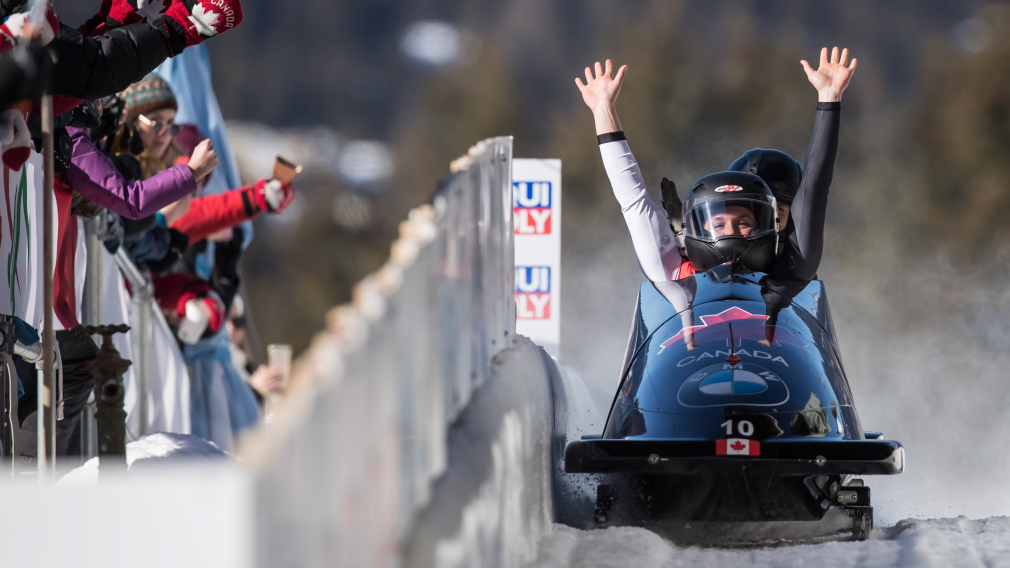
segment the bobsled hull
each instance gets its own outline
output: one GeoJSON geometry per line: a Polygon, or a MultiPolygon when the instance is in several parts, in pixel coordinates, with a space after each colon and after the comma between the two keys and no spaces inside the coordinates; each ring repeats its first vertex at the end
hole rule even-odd
{"type": "Polygon", "coordinates": [[[565,449],[564,468],[567,473],[590,473],[608,476],[597,490],[596,522],[636,524],[645,517],[696,520],[758,521],[820,519],[832,505],[851,513],[855,535],[864,539],[873,523],[868,488],[851,476],[899,474],[904,469],[904,451],[899,443],[864,434],[842,364],[823,285],[818,281],[779,281],[761,273],[737,274],[728,264],[675,282],[644,283],[641,288],[619,384],[601,435],[572,442],[565,449]]]}
{"type": "MultiPolygon", "coordinates": [[[[771,470],[780,476],[832,475],[886,475],[902,473],[904,466],[904,451],[899,443],[892,441],[864,440],[854,441],[761,441],[756,444],[755,455],[720,455],[719,441],[703,440],[583,440],[569,444],[565,453],[565,470],[570,473],[632,473],[651,474],[668,473],[684,475],[701,474],[723,467],[746,467],[752,470],[771,470]]],[[[744,441],[731,442],[738,443],[744,452],[744,441]]]]}

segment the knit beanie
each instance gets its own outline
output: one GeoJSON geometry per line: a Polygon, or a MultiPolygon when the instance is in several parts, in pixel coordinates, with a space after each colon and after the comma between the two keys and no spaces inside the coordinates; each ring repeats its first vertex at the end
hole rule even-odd
{"type": "Polygon", "coordinates": [[[138,115],[166,108],[178,109],[176,98],[170,86],[165,80],[155,73],[150,73],[143,79],[127,88],[120,96],[125,102],[123,113],[125,123],[133,121],[138,115]]]}

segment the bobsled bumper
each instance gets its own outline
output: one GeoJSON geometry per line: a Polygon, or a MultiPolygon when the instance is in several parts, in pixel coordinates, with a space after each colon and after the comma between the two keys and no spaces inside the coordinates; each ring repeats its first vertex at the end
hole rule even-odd
{"type": "Polygon", "coordinates": [[[796,475],[800,476],[823,474],[889,475],[902,473],[904,466],[904,450],[898,442],[881,440],[853,440],[819,441],[795,440],[760,440],[759,455],[719,455],[718,441],[676,440],[583,440],[570,443],[565,450],[565,472],[570,473],[663,473],[690,475],[717,468],[746,466],[749,470],[764,469],[772,470],[779,475],[796,475]]]}

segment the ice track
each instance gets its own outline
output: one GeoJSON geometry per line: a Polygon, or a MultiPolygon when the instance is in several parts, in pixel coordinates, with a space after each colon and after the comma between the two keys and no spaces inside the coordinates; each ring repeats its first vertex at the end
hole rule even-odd
{"type": "Polygon", "coordinates": [[[622,568],[629,566],[715,568],[730,566],[812,568],[856,567],[875,568],[906,567],[978,567],[991,568],[1010,567],[1010,517],[994,517],[978,520],[958,517],[926,520],[906,519],[891,527],[874,530],[870,540],[861,542],[845,541],[844,536],[818,537],[802,541],[774,540],[759,542],[749,548],[714,548],[680,547],[646,529],[623,527],[586,531],[555,524],[553,534],[541,541],[537,561],[531,565],[537,568],[622,568]]]}

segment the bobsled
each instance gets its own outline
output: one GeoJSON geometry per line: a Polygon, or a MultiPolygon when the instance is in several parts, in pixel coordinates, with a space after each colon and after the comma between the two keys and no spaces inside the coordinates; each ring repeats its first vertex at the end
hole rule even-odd
{"type": "Polygon", "coordinates": [[[762,273],[736,273],[729,264],[681,280],[642,284],[621,376],[602,434],[585,436],[565,447],[564,466],[567,473],[609,474],[596,491],[595,525],[642,524],[648,520],[727,521],[817,521],[835,506],[848,512],[855,538],[866,538],[874,523],[869,489],[858,476],[899,474],[904,469],[904,450],[899,443],[863,430],[841,360],[824,287],[820,281],[777,281],[762,273]]]}

